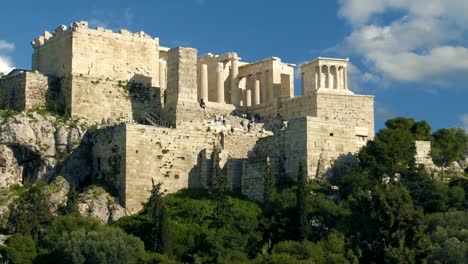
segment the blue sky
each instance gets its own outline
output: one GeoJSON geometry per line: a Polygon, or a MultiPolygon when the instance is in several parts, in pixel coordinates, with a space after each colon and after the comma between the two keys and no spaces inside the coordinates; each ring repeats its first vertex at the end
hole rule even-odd
{"type": "MultiPolygon", "coordinates": [[[[124,28],[134,31],[142,30],[154,37],[159,37],[162,45],[170,47],[181,46],[190,46],[198,49],[199,55],[209,52],[219,54],[235,50],[244,61],[253,61],[272,56],[280,57],[285,62],[300,64],[320,56],[350,58],[350,88],[358,93],[375,95],[376,109],[376,127],[381,128],[386,119],[396,116],[406,116],[428,121],[434,129],[457,126],[468,128],[468,15],[468,0],[353,0],[321,1],[299,0],[280,1],[272,0],[186,0],[92,1],[84,0],[71,2],[42,0],[29,2],[19,1],[6,1],[0,5],[0,72],[12,67],[30,69],[32,50],[30,42],[45,31],[52,31],[59,25],[81,20],[89,21],[92,26],[103,26],[116,30],[124,28]]],[[[301,86],[296,81],[296,91],[301,86]]]]}

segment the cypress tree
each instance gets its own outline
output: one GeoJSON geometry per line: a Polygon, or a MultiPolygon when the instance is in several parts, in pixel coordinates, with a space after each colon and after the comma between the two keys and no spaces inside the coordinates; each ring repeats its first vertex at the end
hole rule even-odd
{"type": "Polygon", "coordinates": [[[223,226],[223,220],[228,213],[228,209],[227,196],[229,189],[229,182],[226,174],[222,170],[220,166],[220,157],[219,159],[220,149],[215,149],[212,156],[213,164],[213,170],[209,192],[211,197],[214,201],[216,205],[213,213],[214,223],[216,228],[219,228],[223,226]]]}
{"type": "Polygon", "coordinates": [[[161,188],[162,183],[154,184],[154,180],[152,183],[153,185],[150,197],[148,201],[145,205],[145,210],[149,216],[152,228],[151,229],[150,237],[151,245],[149,246],[150,250],[161,253],[165,254],[172,255],[172,246],[168,219],[167,212],[162,195],[161,188]]]}
{"type": "Polygon", "coordinates": [[[299,241],[301,241],[307,238],[308,225],[307,220],[306,204],[307,182],[306,175],[304,167],[303,162],[299,163],[298,177],[296,197],[297,198],[296,203],[297,214],[298,232],[297,237],[299,241]]]}
{"type": "Polygon", "coordinates": [[[267,158],[267,162],[264,171],[264,196],[263,194],[264,203],[266,204],[271,201],[274,195],[275,191],[275,181],[274,174],[271,162],[269,158],[267,158]]]}

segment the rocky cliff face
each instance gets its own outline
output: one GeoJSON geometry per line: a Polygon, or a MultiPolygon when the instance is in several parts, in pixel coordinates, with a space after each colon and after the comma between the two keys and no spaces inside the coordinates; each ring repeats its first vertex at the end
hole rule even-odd
{"type": "Polygon", "coordinates": [[[38,179],[50,176],[53,169],[62,161],[72,153],[74,149],[78,147],[85,133],[86,129],[90,124],[83,120],[65,120],[49,115],[42,115],[36,112],[25,112],[11,117],[0,117],[0,189],[27,182],[34,182],[38,179]]]}
{"type": "MultiPolygon", "coordinates": [[[[90,160],[91,134],[86,132],[89,127],[93,127],[97,124],[84,120],[74,120],[61,118],[41,112],[24,112],[13,115],[8,112],[0,112],[0,229],[5,224],[19,195],[9,189],[15,186],[20,186],[26,183],[34,183],[41,178],[51,182],[41,191],[44,195],[48,209],[53,215],[57,215],[61,209],[67,205],[71,183],[78,185],[87,179],[92,174],[90,160]]],[[[77,206],[80,214],[96,218],[105,223],[116,220],[126,214],[124,208],[118,204],[117,200],[100,187],[92,186],[85,189],[78,197],[77,206]]]]}

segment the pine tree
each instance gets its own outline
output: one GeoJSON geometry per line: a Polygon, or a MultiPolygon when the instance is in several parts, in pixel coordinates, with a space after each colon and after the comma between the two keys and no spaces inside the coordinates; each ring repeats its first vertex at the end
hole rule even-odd
{"type": "Polygon", "coordinates": [[[144,207],[146,212],[149,216],[152,227],[151,229],[150,238],[151,243],[150,248],[153,251],[170,255],[172,255],[172,242],[170,232],[168,219],[167,212],[162,195],[161,188],[162,183],[154,184],[153,180],[151,185],[153,185],[150,197],[148,201],[144,207]]]}
{"type": "Polygon", "coordinates": [[[306,203],[307,183],[306,174],[304,168],[303,162],[300,162],[299,166],[298,175],[298,179],[296,196],[297,200],[296,199],[297,204],[296,205],[297,209],[298,237],[299,242],[306,239],[307,235],[308,227],[307,220],[306,203]]]}
{"type": "Polygon", "coordinates": [[[275,193],[275,178],[271,162],[269,158],[268,157],[267,162],[264,171],[264,196],[263,194],[264,203],[266,204],[271,201],[275,193]]]}

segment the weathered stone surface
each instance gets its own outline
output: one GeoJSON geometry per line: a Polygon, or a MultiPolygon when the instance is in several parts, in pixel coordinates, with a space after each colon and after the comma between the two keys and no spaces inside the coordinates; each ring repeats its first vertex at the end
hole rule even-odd
{"type": "Polygon", "coordinates": [[[45,202],[49,211],[53,215],[57,215],[59,209],[67,205],[68,198],[68,194],[70,190],[70,186],[67,180],[61,176],[57,176],[49,185],[45,186],[42,192],[45,198],[45,202]]]}
{"type": "Polygon", "coordinates": [[[13,72],[6,76],[0,79],[0,109],[13,109],[19,111],[41,107],[45,107],[46,103],[46,95],[49,85],[49,78],[38,72],[31,72],[27,71],[25,72],[13,72]]]}
{"type": "Polygon", "coordinates": [[[125,209],[117,203],[116,203],[114,198],[101,187],[91,186],[78,196],[78,208],[80,215],[92,217],[97,219],[104,223],[115,221],[124,216],[127,215],[125,209]]]}
{"type": "Polygon", "coordinates": [[[15,184],[20,184],[24,181],[34,181],[45,176],[49,172],[65,157],[76,148],[78,147],[86,129],[89,125],[88,121],[72,120],[66,121],[57,118],[51,115],[44,115],[37,112],[24,112],[11,117],[0,117],[0,188],[6,188],[15,184]]]}

